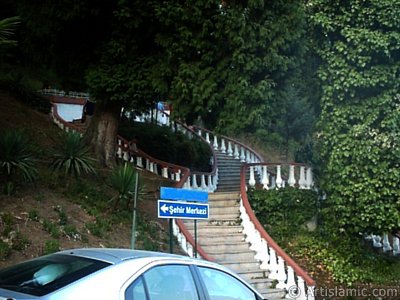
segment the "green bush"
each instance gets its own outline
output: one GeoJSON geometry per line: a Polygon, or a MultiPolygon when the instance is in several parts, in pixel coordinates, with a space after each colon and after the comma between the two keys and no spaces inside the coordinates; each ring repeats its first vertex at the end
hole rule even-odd
{"type": "Polygon", "coordinates": [[[4,260],[9,256],[11,252],[11,248],[8,243],[7,243],[0,239],[0,260],[4,260]]]}
{"type": "Polygon", "coordinates": [[[45,242],[44,249],[44,253],[45,255],[50,254],[56,252],[60,250],[60,244],[58,240],[48,240],[45,242]]]}
{"type": "Polygon", "coordinates": [[[291,238],[306,230],[306,223],[317,216],[318,208],[318,196],[316,192],[311,190],[302,190],[289,187],[287,188],[277,189],[268,191],[262,190],[253,190],[248,192],[249,201],[259,220],[264,226],[270,235],[279,242],[279,241],[291,238]]]}
{"type": "Polygon", "coordinates": [[[83,173],[96,173],[94,166],[94,159],[90,157],[88,148],[85,144],[78,133],[73,132],[69,132],[59,141],[54,150],[53,158],[54,157],[51,167],[55,171],[63,171],[65,176],[69,178],[73,177],[77,178],[83,173]]]}
{"type": "Polygon", "coordinates": [[[6,184],[5,191],[9,194],[13,191],[14,181],[21,177],[23,178],[25,182],[33,182],[37,174],[37,170],[35,166],[35,160],[33,154],[33,149],[30,141],[27,135],[21,131],[15,130],[7,130],[0,133],[0,180],[2,177],[6,184]]]}

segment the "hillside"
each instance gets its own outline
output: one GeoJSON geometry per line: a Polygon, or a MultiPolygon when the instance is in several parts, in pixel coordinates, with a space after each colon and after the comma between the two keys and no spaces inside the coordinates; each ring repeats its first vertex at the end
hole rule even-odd
{"type": "MultiPolygon", "coordinates": [[[[0,268],[22,260],[60,249],[83,247],[122,247],[129,248],[131,239],[131,221],[132,209],[121,205],[118,211],[112,213],[110,200],[115,193],[107,183],[107,176],[110,170],[99,170],[96,176],[81,178],[67,189],[63,178],[49,171],[49,163],[51,159],[51,149],[60,133],[60,129],[51,122],[48,115],[38,112],[27,106],[6,93],[0,91],[0,130],[7,128],[16,128],[24,130],[31,138],[37,149],[39,176],[34,185],[19,185],[12,197],[0,192],[0,268]]],[[[166,223],[156,218],[156,197],[158,188],[163,184],[169,185],[169,182],[163,182],[149,174],[141,174],[141,181],[145,184],[144,200],[138,202],[138,220],[137,243],[136,248],[143,249],[168,251],[168,238],[165,228],[166,223]]]]}

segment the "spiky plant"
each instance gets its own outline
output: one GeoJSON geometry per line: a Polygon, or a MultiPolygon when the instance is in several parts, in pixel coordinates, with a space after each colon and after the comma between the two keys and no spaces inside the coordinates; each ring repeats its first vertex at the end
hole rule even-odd
{"type": "Polygon", "coordinates": [[[0,170],[2,174],[6,179],[5,189],[8,195],[12,192],[14,185],[13,180],[20,176],[27,182],[33,182],[37,174],[37,170],[35,166],[35,160],[30,141],[26,135],[22,131],[9,129],[0,134],[0,170]]]}
{"type": "Polygon", "coordinates": [[[63,172],[66,177],[70,179],[80,177],[82,173],[90,174],[91,173],[96,173],[94,166],[94,159],[90,156],[89,149],[84,143],[79,134],[72,132],[68,132],[59,142],[56,146],[54,150],[52,166],[53,171],[58,172],[63,172]]]}
{"type": "Polygon", "coordinates": [[[110,176],[110,182],[112,187],[117,191],[117,195],[110,200],[114,201],[114,205],[113,210],[117,207],[119,202],[122,200],[126,200],[129,206],[130,200],[133,196],[135,192],[135,187],[137,172],[130,164],[125,163],[124,165],[117,166],[113,171],[110,176]]]}

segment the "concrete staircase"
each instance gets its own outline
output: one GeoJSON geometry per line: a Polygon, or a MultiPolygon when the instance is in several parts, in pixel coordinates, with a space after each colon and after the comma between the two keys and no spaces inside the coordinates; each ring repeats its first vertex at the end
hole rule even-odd
{"type": "MultiPolygon", "coordinates": [[[[220,177],[217,192],[209,194],[210,218],[206,221],[197,221],[197,236],[198,244],[217,262],[233,270],[253,286],[267,299],[282,299],[286,294],[283,290],[273,288],[275,283],[270,279],[267,278],[268,272],[260,269],[260,262],[254,258],[255,252],[249,249],[250,244],[245,241],[245,237],[242,231],[239,206],[240,200],[240,161],[219,152],[218,157],[219,173],[220,177]]],[[[189,220],[184,221],[186,227],[194,237],[194,222],[189,220]]]]}

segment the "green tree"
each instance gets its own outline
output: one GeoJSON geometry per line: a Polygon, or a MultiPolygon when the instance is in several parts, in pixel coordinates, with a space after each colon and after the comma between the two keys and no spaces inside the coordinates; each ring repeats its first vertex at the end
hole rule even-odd
{"type": "Polygon", "coordinates": [[[319,122],[318,142],[323,166],[322,188],[326,191],[325,213],[326,221],[334,232],[341,234],[378,233],[394,231],[400,229],[400,171],[399,167],[400,155],[399,147],[400,111],[399,81],[400,67],[399,55],[400,43],[400,2],[389,0],[375,1],[377,0],[340,2],[324,0],[309,1],[309,16],[314,28],[314,38],[322,61],[318,74],[322,85],[321,114],[319,122]]]}
{"type": "Polygon", "coordinates": [[[192,123],[198,115],[210,126],[216,126],[218,130],[229,133],[245,130],[249,131],[259,127],[268,127],[278,118],[281,104],[277,93],[284,88],[285,82],[302,61],[302,56],[305,50],[301,41],[305,33],[304,13],[302,1],[223,1],[225,2],[205,0],[189,4],[185,3],[170,2],[158,8],[157,13],[165,31],[159,34],[157,40],[167,52],[166,62],[170,66],[165,70],[174,71],[164,74],[170,84],[170,95],[176,117],[183,118],[192,123]]]}

